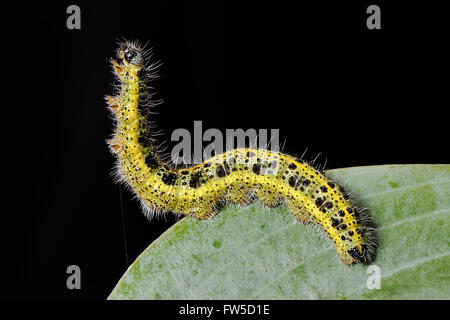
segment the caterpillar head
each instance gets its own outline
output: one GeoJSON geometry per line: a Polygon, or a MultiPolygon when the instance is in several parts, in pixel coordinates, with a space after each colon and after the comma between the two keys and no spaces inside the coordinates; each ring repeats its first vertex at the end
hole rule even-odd
{"type": "Polygon", "coordinates": [[[117,58],[125,64],[130,64],[138,68],[140,68],[144,67],[144,58],[140,48],[135,44],[127,41],[119,45],[119,47],[117,51],[117,58]]]}
{"type": "Polygon", "coordinates": [[[339,240],[336,246],[342,262],[345,264],[362,263],[368,263],[374,259],[377,243],[376,244],[375,229],[367,226],[353,229],[344,234],[346,236],[338,235],[340,242],[339,240]],[[352,237],[348,236],[351,232],[352,237]],[[345,237],[345,241],[341,239],[345,237]]]}
{"type": "Polygon", "coordinates": [[[341,260],[344,264],[363,263],[370,261],[370,257],[368,255],[368,249],[366,243],[360,243],[355,245],[346,243],[341,243],[337,248],[338,252],[340,256],[341,260]]]}
{"type": "Polygon", "coordinates": [[[354,262],[361,263],[365,263],[367,260],[367,246],[364,242],[364,244],[360,244],[347,251],[350,256],[350,257],[354,259],[354,262]]]}

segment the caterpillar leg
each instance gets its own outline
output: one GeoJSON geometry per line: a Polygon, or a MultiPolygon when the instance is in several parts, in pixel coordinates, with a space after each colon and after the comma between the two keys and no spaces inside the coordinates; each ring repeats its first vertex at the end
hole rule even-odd
{"type": "Polygon", "coordinates": [[[119,76],[120,79],[122,79],[124,72],[124,67],[118,64],[116,60],[113,59],[111,60],[113,68],[117,76],[119,76]]]}
{"type": "Polygon", "coordinates": [[[292,199],[285,199],[285,203],[288,208],[295,219],[302,223],[306,223],[311,221],[311,217],[307,210],[300,204],[296,201],[292,199]]]}
{"type": "Polygon", "coordinates": [[[213,210],[208,211],[203,213],[200,214],[202,215],[196,215],[197,218],[204,220],[211,220],[217,213],[217,211],[213,209],[213,210]]]}
{"type": "Polygon", "coordinates": [[[209,193],[213,191],[212,190],[204,188],[201,193],[196,192],[197,189],[189,188],[182,186],[177,187],[179,190],[177,196],[178,200],[173,212],[183,213],[182,214],[195,217],[203,220],[212,219],[217,213],[217,196],[213,193],[209,193]]]}
{"type": "Polygon", "coordinates": [[[242,207],[247,206],[254,200],[254,196],[252,192],[248,190],[249,191],[244,191],[241,190],[230,193],[228,200],[242,207]]]}
{"type": "Polygon", "coordinates": [[[218,213],[218,209],[216,203],[212,202],[208,204],[203,203],[199,203],[198,205],[192,207],[190,211],[185,214],[190,215],[191,215],[199,219],[206,220],[211,220],[218,213]]]}
{"type": "Polygon", "coordinates": [[[115,115],[119,107],[119,99],[116,97],[112,97],[114,96],[107,95],[106,97],[105,95],[105,100],[106,100],[110,110],[111,110],[115,115]]]}
{"type": "Polygon", "coordinates": [[[110,148],[110,149],[113,153],[117,153],[120,152],[121,148],[121,146],[117,140],[118,139],[113,138],[113,139],[106,140],[107,144],[110,148]]]}
{"type": "Polygon", "coordinates": [[[256,191],[256,197],[266,206],[272,208],[276,207],[280,205],[284,202],[282,197],[275,191],[260,189],[256,191]]]}

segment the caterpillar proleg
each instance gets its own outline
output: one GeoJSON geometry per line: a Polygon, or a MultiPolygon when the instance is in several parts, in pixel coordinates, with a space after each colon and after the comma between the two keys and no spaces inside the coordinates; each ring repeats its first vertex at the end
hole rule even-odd
{"type": "Polygon", "coordinates": [[[285,204],[298,221],[305,223],[313,223],[321,226],[329,238],[333,240],[341,260],[345,264],[369,262],[376,248],[371,238],[371,228],[364,225],[363,217],[343,188],[320,171],[303,160],[280,152],[261,149],[240,148],[227,151],[211,158],[200,164],[185,168],[177,169],[163,161],[151,137],[152,127],[149,121],[150,115],[148,110],[152,103],[147,82],[153,75],[154,66],[149,64],[147,57],[149,53],[136,42],[125,41],[119,44],[115,60],[111,60],[114,72],[120,82],[117,96],[106,96],[106,101],[117,122],[113,136],[108,142],[111,152],[117,157],[116,174],[118,179],[126,184],[138,197],[146,214],[169,212],[192,216],[202,219],[210,219],[218,213],[221,204],[228,202],[246,205],[256,198],[269,207],[285,204]]]}

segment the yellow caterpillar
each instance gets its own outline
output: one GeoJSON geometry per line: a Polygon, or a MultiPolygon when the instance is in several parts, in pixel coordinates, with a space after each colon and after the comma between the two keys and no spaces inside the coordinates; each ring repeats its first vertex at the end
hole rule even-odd
{"type": "Polygon", "coordinates": [[[346,264],[369,261],[374,252],[374,245],[370,238],[370,228],[362,224],[361,214],[353,205],[344,189],[321,172],[304,161],[289,155],[268,150],[243,148],[231,150],[189,168],[175,169],[163,161],[156,150],[150,137],[151,127],[148,121],[148,107],[151,103],[147,83],[152,74],[152,66],[148,66],[146,56],[148,52],[141,48],[138,43],[126,41],[118,45],[117,60],[111,60],[114,72],[120,82],[118,96],[106,96],[107,102],[118,123],[112,138],[108,142],[111,150],[117,157],[117,177],[132,189],[141,201],[146,213],[170,212],[194,216],[201,219],[210,219],[217,213],[219,204],[229,201],[244,206],[256,198],[269,207],[285,204],[296,219],[304,223],[308,222],[321,225],[328,237],[333,240],[342,262],[346,264]]]}

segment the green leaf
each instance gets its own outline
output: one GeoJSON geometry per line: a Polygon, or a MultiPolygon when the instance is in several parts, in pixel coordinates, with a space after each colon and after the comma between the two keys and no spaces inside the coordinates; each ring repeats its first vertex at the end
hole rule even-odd
{"type": "Polygon", "coordinates": [[[359,264],[348,266],[341,263],[331,240],[325,237],[324,233],[316,228],[296,222],[285,207],[268,209],[258,202],[243,208],[228,206],[211,221],[201,221],[194,218],[185,218],[174,225],[148,247],[127,270],[110,295],[108,299],[446,299],[450,298],[450,165],[389,165],[387,166],[360,167],[331,170],[326,173],[342,184],[367,208],[377,227],[378,246],[376,259],[368,265],[359,264]],[[374,283],[371,277],[376,277],[376,270],[380,271],[380,289],[369,289],[367,283],[374,283]]]}

